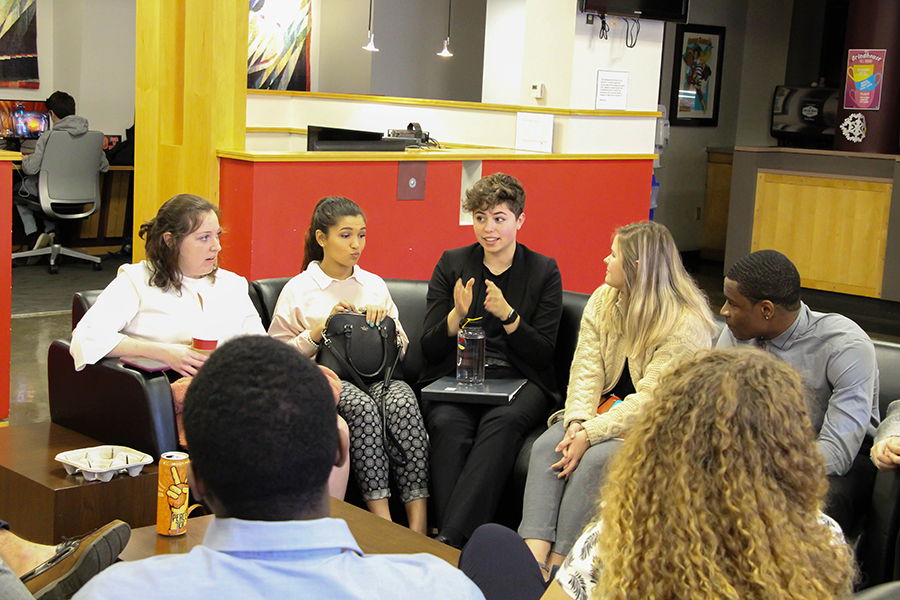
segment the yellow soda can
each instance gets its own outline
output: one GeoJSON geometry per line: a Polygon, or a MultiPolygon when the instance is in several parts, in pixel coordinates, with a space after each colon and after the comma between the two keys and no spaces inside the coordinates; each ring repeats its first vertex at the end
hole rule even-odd
{"type": "Polygon", "coordinates": [[[158,500],[157,507],[157,531],[159,535],[176,536],[184,534],[187,528],[188,497],[189,491],[187,480],[187,466],[189,462],[188,454],[181,452],[169,452],[162,455],[159,462],[158,500]]]}

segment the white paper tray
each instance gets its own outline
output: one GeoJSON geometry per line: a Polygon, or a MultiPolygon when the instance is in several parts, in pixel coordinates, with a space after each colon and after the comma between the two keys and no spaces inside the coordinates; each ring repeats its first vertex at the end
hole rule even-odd
{"type": "Polygon", "coordinates": [[[119,472],[127,472],[128,476],[135,477],[140,473],[144,465],[150,464],[154,461],[151,456],[127,447],[110,445],[104,445],[59,453],[54,459],[63,464],[68,474],[82,473],[86,481],[99,480],[103,482],[108,482],[119,472]]]}

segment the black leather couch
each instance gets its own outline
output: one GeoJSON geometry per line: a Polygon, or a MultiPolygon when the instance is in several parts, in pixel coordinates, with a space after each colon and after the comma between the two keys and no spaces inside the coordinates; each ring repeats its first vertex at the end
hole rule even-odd
{"type": "MultiPolygon", "coordinates": [[[[49,350],[48,372],[51,418],[53,422],[103,442],[129,446],[156,456],[178,447],[168,378],[164,373],[143,373],[124,366],[116,359],[104,359],[75,373],[67,341],[54,341],[49,350]]],[[[857,553],[861,565],[864,586],[900,579],[900,539],[900,470],[877,475],[871,502],[848,537],[858,541],[857,553]]],[[[386,280],[411,341],[403,365],[403,378],[414,385],[423,365],[420,343],[424,318],[427,281],[386,280]]],[[[589,295],[566,291],[563,298],[564,306],[554,358],[559,389],[564,394],[567,387],[569,368],[576,345],[581,316],[589,295]]],[[[513,473],[501,500],[497,521],[515,528],[518,524],[531,445],[544,428],[539,426],[527,436],[518,454],[513,473]]],[[[883,417],[890,402],[900,397],[900,343],[874,342],[880,371],[880,409],[883,417]]],[[[279,294],[288,277],[251,282],[250,294],[267,328],[279,294]]],[[[73,327],[96,298],[98,291],[77,293],[73,299],[73,327]]]]}
{"type": "MultiPolygon", "coordinates": [[[[386,283],[399,312],[401,322],[410,340],[402,366],[402,378],[415,389],[418,378],[424,367],[420,341],[423,334],[428,281],[388,279],[386,283]]],[[[558,387],[564,396],[568,381],[569,370],[576,346],[582,314],[589,298],[588,294],[563,291],[563,310],[554,353],[554,363],[558,387]]],[[[504,491],[495,520],[512,528],[517,528],[521,517],[521,507],[532,444],[547,427],[542,423],[527,435],[518,453],[511,478],[504,491]]],[[[268,328],[279,294],[289,278],[275,278],[253,281],[251,285],[259,302],[258,306],[264,325],[268,328]]],[[[353,498],[352,489],[348,494],[348,498],[353,498]]]]}
{"type": "MultiPolygon", "coordinates": [[[[144,373],[125,366],[114,358],[107,358],[76,373],[67,341],[57,340],[50,346],[48,360],[48,382],[51,418],[53,422],[103,442],[128,446],[158,457],[164,452],[178,449],[169,381],[165,373],[144,373]]],[[[424,321],[428,281],[386,280],[410,341],[402,366],[402,377],[414,388],[424,364],[420,343],[424,321]]],[[[559,389],[565,392],[571,360],[576,346],[581,316],[590,295],[566,291],[563,295],[563,309],[554,358],[559,389]]],[[[532,443],[545,429],[543,423],[527,436],[518,454],[513,474],[504,494],[497,521],[516,528],[521,517],[521,505],[532,443]]],[[[279,295],[289,277],[251,281],[250,296],[260,314],[264,327],[268,328],[279,295]]],[[[95,290],[75,294],[73,298],[72,321],[73,328],[100,293],[95,290]]],[[[350,488],[347,499],[360,501],[350,488]]]]}

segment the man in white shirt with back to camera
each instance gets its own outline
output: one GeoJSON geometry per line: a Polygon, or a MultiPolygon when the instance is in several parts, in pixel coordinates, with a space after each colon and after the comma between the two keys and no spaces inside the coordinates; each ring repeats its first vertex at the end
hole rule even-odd
{"type": "Polygon", "coordinates": [[[274,598],[410,599],[484,600],[480,591],[462,572],[432,555],[364,555],[343,520],[329,518],[328,478],[333,466],[345,464],[348,444],[339,442],[333,391],[316,363],[284,343],[262,335],[235,338],[218,348],[203,365],[186,392],[184,426],[191,453],[189,481],[194,499],[203,498],[215,514],[202,543],[187,554],[159,556],[112,566],[82,587],[76,598],[142,599],[203,598],[231,599],[274,598]]]}

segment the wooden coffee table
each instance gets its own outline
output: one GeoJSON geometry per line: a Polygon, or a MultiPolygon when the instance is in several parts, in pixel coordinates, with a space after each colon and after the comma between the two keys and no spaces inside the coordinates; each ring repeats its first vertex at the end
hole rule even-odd
{"type": "MultiPolygon", "coordinates": [[[[457,567],[460,551],[376,516],[369,512],[339,500],[331,498],[331,516],[345,520],[361,549],[367,554],[398,554],[429,553],[457,567]]],[[[182,536],[170,537],[156,534],[155,526],[145,527],[133,530],[129,544],[119,557],[124,561],[137,560],[155,555],[168,554],[187,553],[195,546],[201,544],[206,531],[213,516],[203,516],[188,519],[188,532],[182,536]]]]}
{"type": "Polygon", "coordinates": [[[0,428],[0,518],[10,523],[11,532],[37,543],[54,544],[61,542],[63,537],[73,537],[87,533],[114,519],[120,519],[137,528],[155,523],[158,472],[156,464],[146,466],[137,477],[119,475],[109,482],[86,482],[81,475],[67,475],[64,466],[54,460],[59,452],[100,445],[98,441],[49,422],[0,428]]]}

